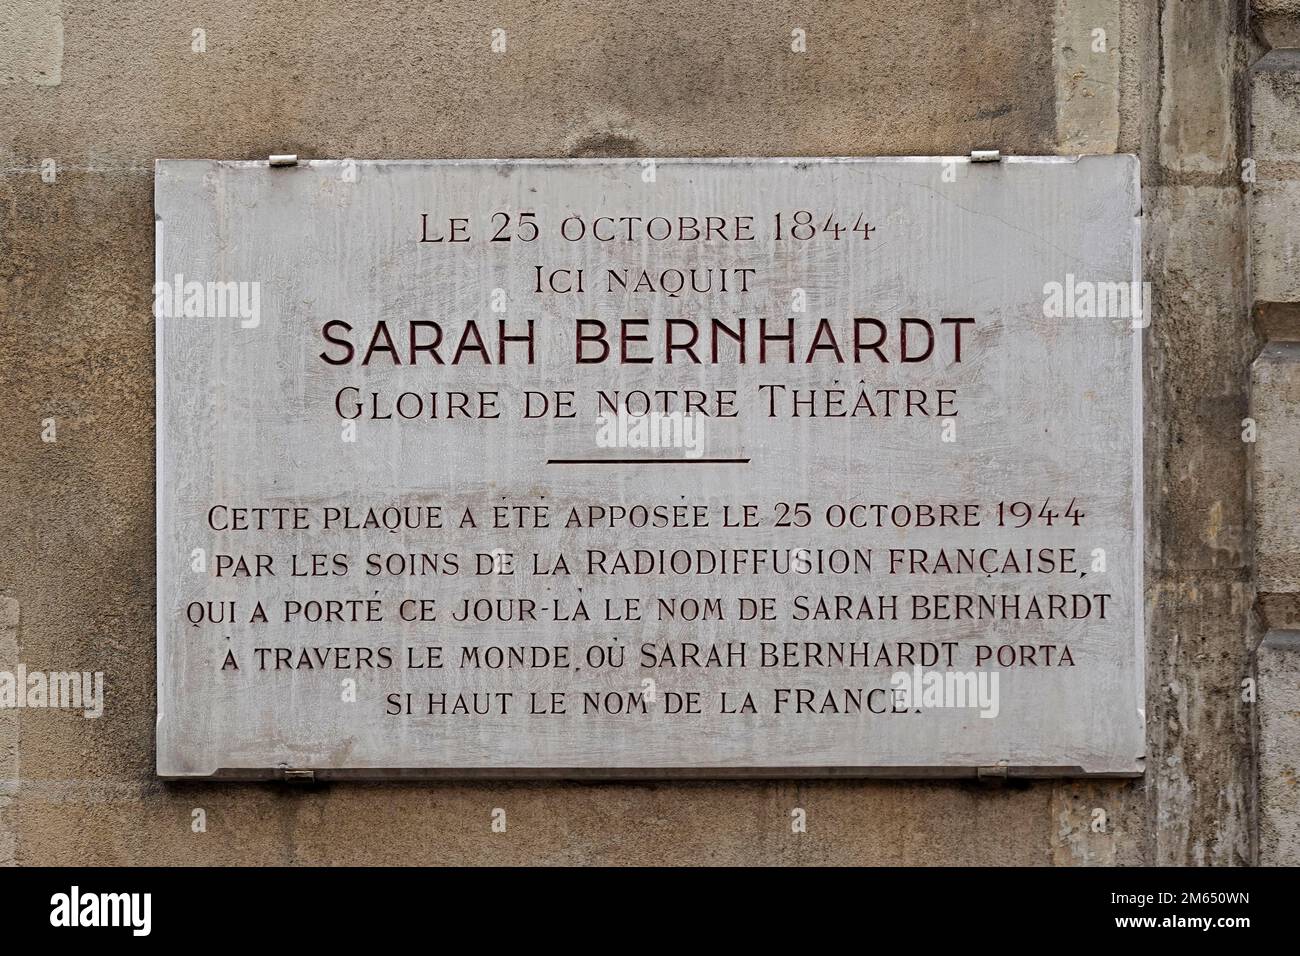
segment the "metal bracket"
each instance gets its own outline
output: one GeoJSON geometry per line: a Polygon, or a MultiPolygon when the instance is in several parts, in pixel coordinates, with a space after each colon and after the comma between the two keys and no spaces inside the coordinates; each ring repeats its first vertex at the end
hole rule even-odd
{"type": "Polygon", "coordinates": [[[298,158],[296,154],[273,154],[268,157],[268,162],[270,167],[290,167],[298,165],[298,158]]]}
{"type": "Polygon", "coordinates": [[[315,782],[315,771],[308,769],[290,769],[286,765],[282,765],[278,768],[280,773],[280,779],[288,783],[311,783],[315,782]]]}
{"type": "Polygon", "coordinates": [[[1006,764],[1000,764],[995,766],[985,766],[976,768],[976,775],[978,780],[1004,780],[1008,778],[1008,769],[1006,764]]]}
{"type": "Polygon", "coordinates": [[[1001,161],[1000,150],[973,150],[970,154],[970,163],[996,163],[1001,161]]]}

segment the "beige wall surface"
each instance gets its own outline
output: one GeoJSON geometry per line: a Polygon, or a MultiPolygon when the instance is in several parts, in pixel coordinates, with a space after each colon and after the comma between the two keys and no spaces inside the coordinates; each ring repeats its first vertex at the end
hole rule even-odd
{"type": "Polygon", "coordinates": [[[892,0],[812,2],[550,0],[546,2],[211,2],[0,0],[0,666],[105,672],[107,707],[98,721],[59,711],[0,712],[0,864],[391,863],[908,863],[933,864],[1244,863],[1253,857],[1253,716],[1238,692],[1254,647],[1245,450],[1239,436],[1253,354],[1245,273],[1245,201],[1237,173],[1243,125],[1235,96],[1249,55],[1245,4],[1136,0],[892,0]],[[1135,152],[1143,159],[1147,269],[1157,291],[1157,319],[1148,334],[1148,775],[1139,781],[819,782],[164,784],[154,778],[153,161],[157,158],[366,158],[964,154],[979,147],[1010,153],[1135,152]],[[792,809],[807,811],[807,833],[791,832],[792,809]],[[493,809],[507,811],[507,832],[491,832],[493,809]],[[45,420],[56,420],[57,442],[40,440],[45,420]],[[807,51],[792,51],[792,30],[805,30],[807,51]],[[505,30],[506,52],[492,52],[493,29],[505,30]]]}

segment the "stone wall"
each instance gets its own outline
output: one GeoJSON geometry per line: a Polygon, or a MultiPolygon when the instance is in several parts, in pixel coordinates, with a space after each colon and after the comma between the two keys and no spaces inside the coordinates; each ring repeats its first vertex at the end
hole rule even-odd
{"type": "Polygon", "coordinates": [[[1252,370],[1249,426],[1255,430],[1251,474],[1255,530],[1254,553],[1260,627],[1265,632],[1258,652],[1259,860],[1266,864],[1300,864],[1300,675],[1300,256],[1296,223],[1300,221],[1300,3],[1281,0],[1256,0],[1254,30],[1262,55],[1254,60],[1249,77],[1252,169],[1248,170],[1251,307],[1261,348],[1252,370]]]}
{"type": "Polygon", "coordinates": [[[1240,863],[1296,857],[1296,658],[1289,638],[1273,635],[1257,673],[1263,718],[1246,691],[1264,629],[1296,628],[1295,502],[1300,490],[1294,333],[1298,100],[1288,47],[1300,45],[1300,11],[1284,0],[1228,0],[890,0],[801,3],[577,0],[346,4],[131,0],[105,7],[74,0],[0,0],[0,408],[0,665],[104,671],[109,685],[106,714],[95,722],[51,711],[0,712],[0,863],[909,863],[950,864],[1240,863]],[[314,158],[965,154],[979,147],[1014,153],[1133,152],[1143,159],[1147,274],[1157,298],[1147,346],[1148,773],[1144,780],[934,783],[877,781],[258,785],[162,784],[153,778],[154,658],[152,163],[158,157],[258,158],[287,151],[314,158]],[[792,808],[807,810],[807,833],[791,833],[792,808]],[[495,807],[509,813],[507,833],[490,832],[495,807]],[[506,30],[506,52],[491,52],[492,30],[506,30]],[[807,52],[791,51],[794,29],[806,31],[807,52]],[[1255,417],[1257,442],[1243,441],[1243,420],[1255,417]],[[1243,159],[1255,159],[1256,181],[1243,181],[1243,159]],[[1255,617],[1255,562],[1265,616],[1255,617]],[[193,832],[194,810],[205,810],[206,832],[193,832]],[[1245,146],[1253,107],[1255,155],[1245,146]],[[40,440],[52,418],[58,441],[40,440]]]}

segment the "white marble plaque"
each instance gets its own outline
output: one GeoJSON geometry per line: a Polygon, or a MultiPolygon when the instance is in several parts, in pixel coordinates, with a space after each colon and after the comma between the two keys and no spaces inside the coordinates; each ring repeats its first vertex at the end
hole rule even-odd
{"type": "Polygon", "coordinates": [[[969,161],[965,158],[311,162],[275,169],[264,162],[159,161],[156,174],[158,774],[167,777],[502,775],[527,776],[1141,774],[1144,756],[1140,340],[1150,312],[1140,279],[1138,162],[1130,156],[969,161]]]}

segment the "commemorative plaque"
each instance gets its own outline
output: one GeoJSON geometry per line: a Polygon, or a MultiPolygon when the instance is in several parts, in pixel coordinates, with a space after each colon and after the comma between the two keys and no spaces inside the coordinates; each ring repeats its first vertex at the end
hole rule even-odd
{"type": "Polygon", "coordinates": [[[156,173],[158,774],[165,777],[599,776],[1141,774],[1144,754],[1140,343],[1150,306],[1141,284],[1137,161],[1117,157],[440,161],[158,162],[156,173]]]}

